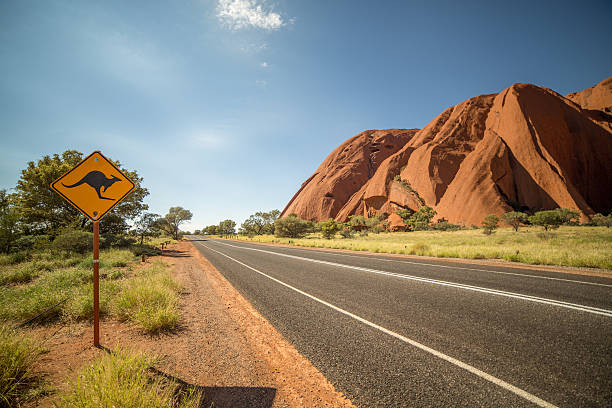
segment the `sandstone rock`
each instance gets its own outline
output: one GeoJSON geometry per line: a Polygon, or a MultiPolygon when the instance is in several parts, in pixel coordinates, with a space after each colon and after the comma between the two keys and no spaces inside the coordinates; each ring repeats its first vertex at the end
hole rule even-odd
{"type": "Polygon", "coordinates": [[[339,210],[344,206],[351,195],[362,187],[365,182],[373,176],[381,162],[404,146],[417,130],[395,129],[387,130],[371,130],[365,131],[348,140],[331,153],[310,178],[305,182],[283,210],[280,217],[296,212],[301,218],[317,221],[335,217],[339,210]]]}
{"type": "Polygon", "coordinates": [[[516,84],[495,95],[481,95],[447,109],[422,130],[404,130],[366,131],[350,139],[331,154],[288,204],[282,215],[294,212],[303,218],[321,220],[331,217],[343,222],[354,214],[370,216],[375,213],[394,214],[400,207],[415,210],[426,204],[437,210],[437,218],[444,218],[453,223],[480,224],[487,214],[499,214],[516,209],[531,211],[561,207],[580,210],[586,218],[596,212],[608,213],[612,207],[612,117],[600,109],[612,104],[612,77],[590,89],[564,97],[549,89],[528,84],[516,84]]]}

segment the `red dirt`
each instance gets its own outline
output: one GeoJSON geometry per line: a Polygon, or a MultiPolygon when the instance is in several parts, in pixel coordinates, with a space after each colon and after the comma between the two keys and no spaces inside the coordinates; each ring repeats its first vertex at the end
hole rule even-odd
{"type": "MultiPolygon", "coordinates": [[[[162,358],[155,368],[201,389],[204,394],[203,406],[208,407],[213,402],[215,407],[353,407],[350,401],[344,398],[311,363],[299,354],[223,277],[190,243],[183,242],[164,252],[163,260],[173,265],[173,274],[185,287],[181,300],[182,328],[174,333],[155,336],[144,335],[137,327],[114,320],[103,320],[101,326],[101,344],[111,350],[118,346],[143,351],[162,358]]],[[[31,334],[43,338],[48,351],[40,360],[34,371],[59,390],[66,388],[67,379],[74,378],[78,369],[103,351],[92,346],[92,329],[89,323],[65,326],[54,325],[30,330],[31,334]]],[[[54,394],[27,405],[45,407],[53,406],[54,394]]]]}

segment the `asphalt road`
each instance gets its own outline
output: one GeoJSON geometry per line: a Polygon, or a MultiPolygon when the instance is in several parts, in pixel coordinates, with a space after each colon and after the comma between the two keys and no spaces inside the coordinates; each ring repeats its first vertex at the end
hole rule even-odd
{"type": "Polygon", "coordinates": [[[196,239],[193,244],[231,283],[234,287],[342,392],[360,407],[457,406],[515,407],[538,406],[581,407],[586,406],[612,407],[612,279],[506,267],[436,261],[280,247],[231,241],[196,239]]]}

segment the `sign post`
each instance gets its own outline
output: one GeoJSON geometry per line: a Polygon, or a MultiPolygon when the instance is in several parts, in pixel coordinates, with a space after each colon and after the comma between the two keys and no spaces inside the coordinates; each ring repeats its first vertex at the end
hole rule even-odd
{"type": "Polygon", "coordinates": [[[94,221],[93,224],[93,309],[94,317],[93,315],[94,323],[94,346],[100,346],[99,339],[99,221],[94,221]]]}
{"type": "Polygon", "coordinates": [[[100,333],[99,326],[99,221],[135,188],[135,184],[126,176],[108,159],[98,151],[94,151],[73,168],[51,184],[51,188],[87,217],[93,222],[93,304],[94,346],[100,347],[99,337],[100,333]]]}

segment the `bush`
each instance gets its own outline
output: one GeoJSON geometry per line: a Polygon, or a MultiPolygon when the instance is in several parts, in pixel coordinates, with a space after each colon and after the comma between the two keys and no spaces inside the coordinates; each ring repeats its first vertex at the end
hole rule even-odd
{"type": "Polygon", "coordinates": [[[564,221],[564,219],[560,213],[556,210],[548,210],[546,211],[542,211],[536,212],[533,216],[529,217],[529,222],[534,225],[538,225],[544,227],[545,231],[547,231],[550,229],[557,229],[564,221]]]}
{"type": "Polygon", "coordinates": [[[502,215],[503,222],[513,227],[516,232],[518,232],[519,227],[527,223],[528,221],[528,217],[526,213],[513,211],[512,212],[508,212],[502,215]]]}
{"type": "Polygon", "coordinates": [[[322,234],[324,238],[329,239],[333,238],[338,231],[340,230],[340,225],[333,219],[331,218],[327,220],[322,222],[320,226],[322,234]]]}
{"type": "Polygon", "coordinates": [[[135,256],[140,256],[144,254],[144,255],[149,256],[154,256],[161,255],[162,251],[159,249],[153,246],[149,245],[137,245],[139,246],[134,246],[130,248],[132,252],[135,256]]]}
{"type": "Polygon", "coordinates": [[[26,235],[21,237],[15,241],[14,246],[17,251],[24,251],[34,249],[44,249],[50,245],[49,237],[46,235],[26,235]]]}
{"type": "Polygon", "coordinates": [[[482,223],[483,229],[483,233],[487,235],[491,235],[494,231],[498,226],[499,221],[499,217],[497,215],[491,214],[486,216],[482,223]]]}
{"type": "Polygon", "coordinates": [[[290,214],[286,217],[280,218],[275,221],[275,236],[280,237],[297,238],[302,237],[313,229],[313,223],[309,221],[300,218],[295,214],[290,214]]]}
{"type": "Polygon", "coordinates": [[[128,248],[133,245],[137,241],[132,237],[126,235],[118,234],[104,234],[103,237],[105,248],[128,248]]]}
{"type": "Polygon", "coordinates": [[[43,350],[30,339],[0,323],[0,406],[5,406],[10,407],[19,405],[18,399],[23,396],[26,389],[33,384],[34,380],[31,376],[30,371],[33,364],[43,350]]]}
{"type": "Polygon", "coordinates": [[[105,353],[83,369],[76,381],[71,383],[69,390],[60,396],[59,407],[82,408],[113,407],[135,408],[146,407],[154,408],[171,407],[183,408],[198,407],[200,396],[192,390],[181,393],[178,385],[161,376],[153,376],[149,369],[155,361],[141,353],[136,354],[123,349],[119,349],[109,353],[105,353]]]}
{"type": "Polygon", "coordinates": [[[53,242],[53,247],[58,250],[68,252],[84,253],[93,250],[93,234],[89,232],[77,230],[66,230],[56,237],[53,242]]]}
{"type": "MultiPolygon", "coordinates": [[[[339,233],[340,233],[341,236],[346,239],[352,238],[354,235],[354,231],[349,227],[345,227],[347,228],[342,228],[339,233]]],[[[364,231],[359,234],[362,236],[367,236],[367,232],[364,231]]]]}
{"type": "Polygon", "coordinates": [[[612,214],[611,212],[608,216],[604,216],[600,213],[598,213],[593,216],[591,220],[591,224],[595,226],[606,226],[608,229],[612,224],[612,214]]]}

